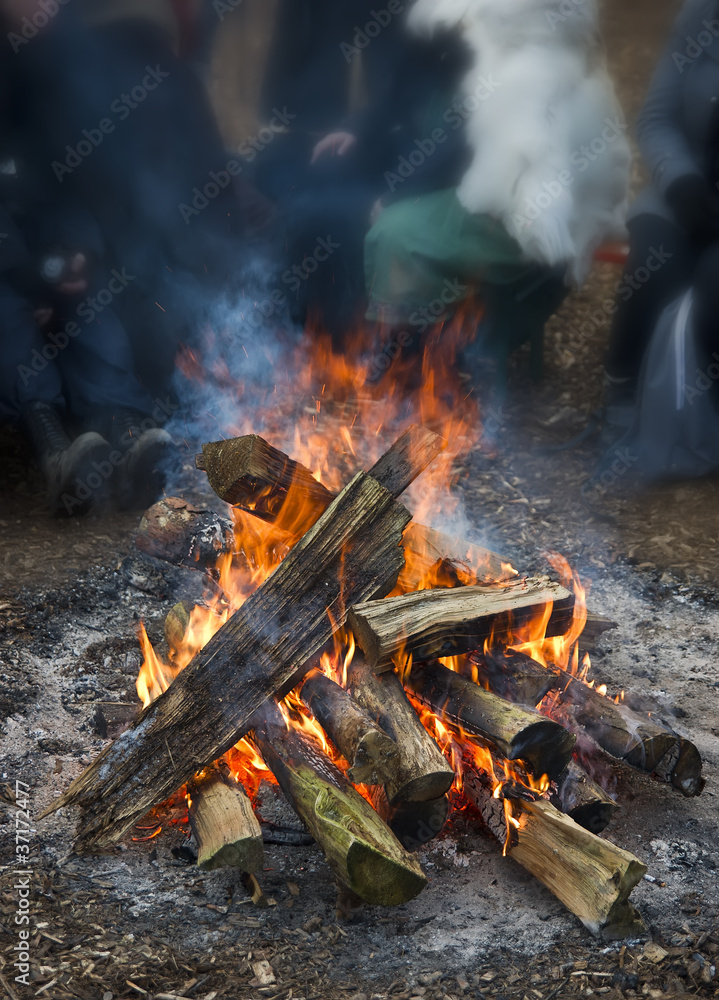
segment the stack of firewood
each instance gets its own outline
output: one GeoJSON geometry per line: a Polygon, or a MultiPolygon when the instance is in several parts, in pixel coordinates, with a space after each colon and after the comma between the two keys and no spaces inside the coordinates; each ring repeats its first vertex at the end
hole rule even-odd
{"type": "MultiPolygon", "coordinates": [[[[619,936],[636,931],[641,921],[628,897],[647,869],[639,860],[600,836],[618,806],[574,759],[576,741],[664,780],[688,796],[702,791],[701,761],[695,747],[667,727],[603,696],[579,677],[504,647],[517,628],[545,613],[547,636],[565,635],[575,620],[574,594],[548,577],[521,578],[501,557],[416,524],[396,499],[441,451],[445,443],[428,429],[413,427],[366,473],[359,473],[336,497],[297,463],[256,436],[208,444],[196,461],[220,498],[274,525],[286,542],[286,554],[277,567],[207,643],[173,682],[50,808],[77,805],[81,812],[76,847],[90,851],[114,842],[147,811],[186,783],[201,865],[233,864],[250,873],[262,865],[262,833],[249,799],[229,770],[223,756],[247,735],[327,859],[344,894],[378,905],[406,903],[421,891],[426,881],[412,849],[436,835],[447,821],[451,785],[458,783],[510,856],[541,880],[592,931],[619,936]],[[351,639],[359,648],[336,681],[318,668],[322,654],[351,639]],[[299,700],[330,739],[335,759],[292,718],[299,700]],[[429,572],[442,586],[417,590],[429,572]],[[443,729],[442,750],[435,739],[437,720],[443,729]],[[551,717],[535,709],[552,703],[551,717]],[[454,670],[440,662],[451,656],[454,670]]],[[[205,571],[221,555],[245,558],[229,521],[171,497],[152,508],[143,519],[137,543],[145,552],[205,571]]],[[[165,628],[170,643],[181,643],[188,614],[179,607],[165,628]]],[[[590,615],[583,642],[590,642],[614,623],[590,615]]]]}

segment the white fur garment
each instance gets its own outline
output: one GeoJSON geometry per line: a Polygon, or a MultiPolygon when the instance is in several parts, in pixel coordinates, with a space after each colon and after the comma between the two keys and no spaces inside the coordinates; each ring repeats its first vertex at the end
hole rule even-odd
{"type": "Polygon", "coordinates": [[[459,28],[476,59],[465,80],[463,103],[467,114],[466,135],[475,156],[457,191],[466,210],[491,214],[500,219],[531,259],[553,266],[567,264],[567,279],[579,284],[587,275],[594,250],[605,240],[623,236],[631,160],[625,122],[603,60],[599,41],[597,0],[417,0],[410,13],[411,29],[426,34],[442,28],[459,28]]]}

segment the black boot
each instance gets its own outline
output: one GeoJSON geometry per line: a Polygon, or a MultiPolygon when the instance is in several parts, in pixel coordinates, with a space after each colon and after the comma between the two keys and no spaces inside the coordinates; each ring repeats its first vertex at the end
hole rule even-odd
{"type": "Polygon", "coordinates": [[[123,455],[123,460],[117,467],[117,498],[120,508],[126,510],[145,510],[161,496],[168,477],[179,464],[179,452],[171,436],[164,429],[157,427],[143,429],[143,425],[149,419],[140,412],[128,409],[119,409],[113,414],[110,434],[112,443],[123,455]]]}
{"type": "Polygon", "coordinates": [[[106,485],[112,470],[109,460],[110,446],[100,434],[94,432],[84,433],[73,441],[67,435],[57,411],[45,402],[33,402],[24,408],[22,416],[26,431],[34,447],[36,457],[47,486],[53,513],[62,516],[80,516],[86,513],[106,485]]]}

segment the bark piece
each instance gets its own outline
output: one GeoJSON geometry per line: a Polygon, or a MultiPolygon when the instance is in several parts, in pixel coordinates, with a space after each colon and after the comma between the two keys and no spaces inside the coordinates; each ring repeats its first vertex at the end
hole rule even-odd
{"type": "Polygon", "coordinates": [[[479,648],[492,636],[498,637],[541,614],[546,605],[553,601],[553,608],[547,627],[547,635],[560,635],[567,631],[571,624],[574,600],[568,590],[544,576],[514,581],[502,586],[480,586],[427,590],[354,605],[349,617],[349,624],[370,665],[379,671],[390,668],[394,657],[412,651],[415,661],[448,656],[479,648]]]}
{"type": "Polygon", "coordinates": [[[601,833],[609,824],[613,816],[620,807],[616,801],[590,777],[584,769],[576,761],[572,760],[557,784],[557,791],[551,796],[550,800],[554,806],[571,817],[576,823],[595,834],[601,833]]]}
{"type": "Polygon", "coordinates": [[[404,850],[394,835],[370,805],[354,788],[350,782],[322,751],[317,743],[295,729],[288,728],[274,703],[266,703],[255,717],[255,738],[267,766],[272,770],[284,793],[323,851],[340,885],[372,905],[400,905],[414,898],[426,886],[426,880],[416,860],[404,850]]]}
{"type": "Polygon", "coordinates": [[[394,807],[403,802],[423,802],[438,799],[448,791],[454,780],[455,775],[436,743],[425,729],[406,695],[399,678],[391,671],[378,677],[360,655],[356,654],[348,669],[347,681],[350,692],[397,745],[400,759],[398,772],[386,783],[385,789],[390,806],[394,807]]]}
{"type": "Polygon", "coordinates": [[[318,670],[313,670],[306,678],[301,691],[302,699],[340,752],[351,766],[348,774],[351,782],[372,785],[383,784],[393,779],[398,772],[400,756],[398,746],[387,734],[352,697],[348,692],[318,670]]]}
{"type": "Polygon", "coordinates": [[[254,872],[263,869],[264,857],[262,832],[251,803],[242,786],[230,778],[220,766],[214,765],[197,774],[188,784],[190,799],[189,819],[198,847],[198,866],[204,870],[211,870],[226,866],[236,867],[245,872],[254,872]]]}
{"type": "Polygon", "coordinates": [[[135,540],[138,549],[156,558],[162,559],[175,565],[204,570],[215,566],[219,556],[233,552],[234,539],[232,522],[214,512],[195,506],[180,498],[168,496],[155,504],[143,515],[135,540]]]}
{"type": "MultiPolygon", "coordinates": [[[[76,844],[79,851],[113,843],[153,806],[229,749],[248,731],[251,715],[281,687],[296,678],[297,683],[336,628],[345,623],[347,606],[393,586],[404,560],[399,541],[411,516],[378,481],[360,472],[245,604],[225,623],[167,689],[114,744],[110,745],[61,797],[51,804],[47,812],[72,804],[82,807],[76,844]]],[[[397,442],[404,462],[404,441],[397,442]]],[[[394,483],[406,487],[406,477],[394,483]]]]}
{"type": "Polygon", "coordinates": [[[630,893],[647,872],[647,867],[633,855],[586,830],[545,800],[512,799],[510,805],[512,816],[519,827],[511,825],[508,839],[503,800],[494,797],[493,781],[486,772],[465,763],[463,767],[463,789],[480,812],[492,833],[504,844],[506,853],[544,884],[593,933],[611,939],[638,936],[644,929],[641,917],[629,900],[630,893]]]}
{"type": "Polygon", "coordinates": [[[404,684],[417,698],[427,705],[443,720],[454,724],[471,734],[481,737],[507,759],[524,761],[536,777],[546,774],[553,780],[561,775],[569,763],[576,738],[559,724],[530,709],[510,703],[439,663],[417,664],[405,675],[404,684]]]}

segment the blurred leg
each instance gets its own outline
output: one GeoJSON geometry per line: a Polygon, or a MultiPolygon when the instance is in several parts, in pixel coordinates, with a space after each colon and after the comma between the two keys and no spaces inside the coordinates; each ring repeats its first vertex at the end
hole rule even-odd
{"type": "Polygon", "coordinates": [[[37,401],[42,402],[61,410],[64,406],[61,389],[61,380],[54,360],[58,353],[57,347],[46,341],[38,328],[29,302],[15,292],[8,283],[0,283],[0,375],[0,418],[17,419],[25,405],[37,401]]]}
{"type": "Polygon", "coordinates": [[[623,276],[617,287],[617,309],[612,326],[606,368],[609,378],[614,381],[626,381],[634,385],[638,377],[645,352],[661,313],[691,282],[698,253],[684,232],[671,222],[656,216],[642,215],[629,222],[630,240],[630,252],[623,276]]]}

